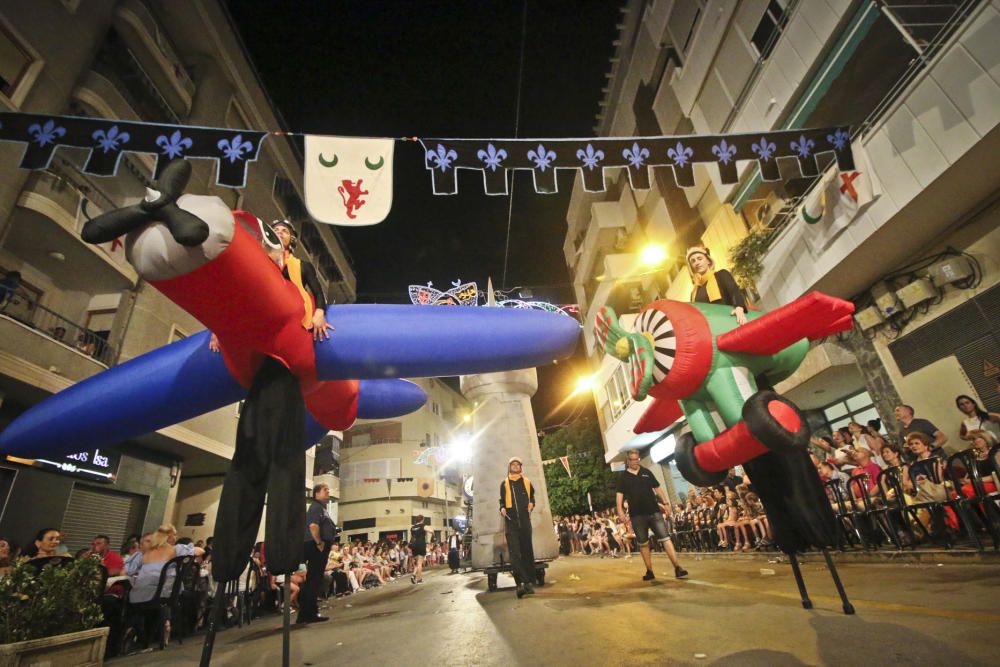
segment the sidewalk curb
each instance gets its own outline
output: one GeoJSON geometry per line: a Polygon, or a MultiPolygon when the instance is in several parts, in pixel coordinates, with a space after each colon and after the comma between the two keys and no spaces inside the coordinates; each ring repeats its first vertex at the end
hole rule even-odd
{"type": "MultiPolygon", "coordinates": [[[[936,563],[996,565],[1000,564],[1000,553],[991,550],[981,552],[968,549],[950,549],[952,550],[884,551],[865,552],[861,551],[842,552],[831,550],[831,555],[836,563],[860,563],[879,564],[902,563],[936,563]]],[[[678,558],[700,560],[717,559],[721,560],[772,561],[779,557],[783,563],[788,561],[787,556],[780,552],[753,552],[745,553],[723,552],[686,552],[678,552],[678,558]]],[[[799,555],[799,562],[822,562],[822,554],[816,550],[799,555]]],[[[664,558],[666,554],[653,554],[664,558]]]]}

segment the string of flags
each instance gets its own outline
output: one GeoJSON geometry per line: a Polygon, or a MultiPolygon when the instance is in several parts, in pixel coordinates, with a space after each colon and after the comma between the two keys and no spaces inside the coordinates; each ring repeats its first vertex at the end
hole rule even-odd
{"type": "Polygon", "coordinates": [[[832,156],[842,173],[856,170],[848,126],[717,135],[593,138],[470,139],[462,138],[362,138],[152,123],[56,115],[0,112],[0,140],[25,145],[19,166],[24,169],[47,169],[56,150],[62,147],[88,150],[83,172],[96,176],[115,176],[124,153],[150,154],[156,161],[154,177],[173,159],[207,159],[217,163],[216,184],[237,189],[246,186],[250,165],[257,160],[263,143],[270,134],[305,136],[305,205],[310,216],[323,223],[348,226],[374,225],[385,219],[392,206],[394,149],[396,141],[419,141],[434,195],[456,195],[460,170],[481,172],[486,195],[509,195],[508,171],[530,171],[537,194],[558,192],[557,171],[579,172],[586,192],[605,192],[607,169],[626,170],[632,189],[641,190],[651,188],[651,169],[669,172],[678,187],[695,187],[694,165],[716,165],[722,184],[738,183],[738,164],[757,163],[762,180],[775,181],[784,178],[778,160],[787,163],[786,178],[818,176],[821,156],[832,156]]]}

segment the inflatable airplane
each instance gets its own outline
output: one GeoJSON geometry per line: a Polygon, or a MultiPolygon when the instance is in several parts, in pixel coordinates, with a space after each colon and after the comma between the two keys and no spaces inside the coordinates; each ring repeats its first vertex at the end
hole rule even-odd
{"type": "Polygon", "coordinates": [[[346,430],[358,418],[384,419],[414,411],[427,400],[422,388],[399,378],[449,376],[536,367],[570,355],[580,332],[579,322],[558,314],[530,310],[399,305],[332,305],[325,316],[335,327],[328,340],[318,341],[302,325],[303,297],[267,255],[245,215],[234,215],[218,197],[181,194],[191,172],[187,162],[177,161],[168,167],[142,203],[100,216],[84,227],[84,240],[98,244],[124,235],[127,256],[140,275],[217,335],[222,354],[210,352],[208,330],[137,357],[72,386],[32,407],[0,433],[0,453],[24,456],[55,456],[116,444],[244,399],[261,362],[269,356],[283,363],[299,381],[307,411],[305,447],[311,446],[328,430],[346,430]]]}

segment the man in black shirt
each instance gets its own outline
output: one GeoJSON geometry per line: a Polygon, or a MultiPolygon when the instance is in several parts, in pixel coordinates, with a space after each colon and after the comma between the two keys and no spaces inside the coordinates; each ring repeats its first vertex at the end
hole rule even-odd
{"type": "Polygon", "coordinates": [[[932,450],[938,450],[947,442],[948,438],[938,427],[928,420],[920,418],[915,418],[915,413],[913,408],[908,405],[900,405],[895,408],[894,415],[901,425],[904,439],[912,433],[924,433],[931,441],[930,446],[932,450]]]}
{"type": "Polygon", "coordinates": [[[669,501],[659,483],[650,471],[639,464],[641,454],[636,450],[630,450],[626,453],[627,461],[627,469],[620,475],[616,497],[619,518],[626,521],[623,503],[627,499],[629,506],[629,515],[646,569],[643,581],[655,580],[652,564],[649,541],[649,531],[652,530],[656,538],[661,541],[674,567],[676,577],[680,578],[689,574],[680,565],[663,517],[663,512],[670,513],[669,501]]]}
{"type": "Polygon", "coordinates": [[[311,623],[329,620],[318,614],[317,600],[322,583],[330,549],[336,535],[335,525],[327,512],[326,506],[329,499],[329,487],[325,484],[317,484],[313,489],[313,499],[306,513],[306,526],[304,550],[307,568],[307,577],[298,597],[299,608],[297,623],[311,623]]]}
{"type": "Polygon", "coordinates": [[[530,514],[535,505],[534,489],[529,480],[522,475],[523,464],[520,458],[515,456],[508,461],[508,473],[500,487],[500,512],[504,519],[504,528],[513,575],[517,588],[517,598],[534,593],[535,573],[531,520],[530,514]]]}
{"type": "Polygon", "coordinates": [[[425,525],[425,519],[423,515],[417,515],[411,527],[411,541],[410,545],[415,562],[414,570],[410,580],[412,584],[422,583],[422,573],[423,565],[426,554],[426,534],[430,527],[425,525]]]}

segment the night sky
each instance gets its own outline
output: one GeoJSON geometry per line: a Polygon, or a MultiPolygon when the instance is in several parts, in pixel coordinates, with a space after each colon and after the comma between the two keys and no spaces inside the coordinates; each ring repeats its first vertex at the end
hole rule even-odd
{"type": "MultiPolygon", "coordinates": [[[[291,131],[355,136],[420,137],[514,137],[524,4],[520,2],[450,1],[254,2],[231,0],[228,5],[266,88],[291,131]]],[[[486,197],[480,173],[460,172],[458,195],[434,196],[418,143],[396,142],[393,208],[386,221],[372,227],[340,228],[358,278],[358,302],[407,302],[407,285],[430,282],[444,290],[455,280],[476,281],[484,290],[488,276],[502,287],[509,197],[486,197]]],[[[518,137],[591,137],[620,15],[616,1],[584,1],[528,1],[518,137]]],[[[558,195],[534,194],[529,172],[516,176],[506,287],[532,286],[534,297],[563,304],[573,299],[562,249],[566,229],[565,214],[574,174],[560,174],[558,195]]],[[[538,425],[558,423],[569,411],[548,415],[572,387],[574,362],[540,370],[540,389],[534,403],[538,425]]]]}

